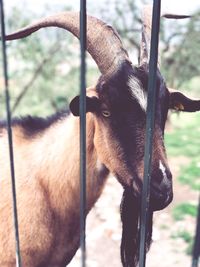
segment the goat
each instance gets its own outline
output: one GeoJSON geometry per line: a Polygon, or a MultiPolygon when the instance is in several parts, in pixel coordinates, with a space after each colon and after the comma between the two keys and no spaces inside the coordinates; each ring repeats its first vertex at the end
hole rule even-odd
{"type": "MultiPolygon", "coordinates": [[[[64,267],[69,263],[79,246],[79,206],[80,202],[79,167],[79,97],[77,96],[70,102],[70,112],[60,112],[46,119],[30,117],[25,117],[21,119],[13,119],[12,125],[16,179],[16,185],[21,253],[23,266],[34,267],[64,267]]],[[[113,173],[124,188],[126,193],[122,202],[122,219],[126,223],[134,222],[134,235],[137,235],[137,223],[142,185],[145,129],[147,97],[148,65],[147,61],[148,57],[146,44],[141,46],[142,51],[139,66],[133,66],[119,36],[114,29],[98,19],[87,15],[87,49],[99,67],[101,74],[96,86],[88,88],[86,100],[87,120],[86,124],[87,132],[87,161],[86,165],[87,173],[87,214],[100,195],[104,186],[109,173],[113,173]],[[133,202],[135,215],[130,210],[124,215],[129,202],[133,202]]],[[[193,112],[200,109],[200,101],[191,100],[179,92],[172,92],[168,89],[158,69],[157,80],[157,94],[156,117],[153,142],[153,149],[150,194],[150,208],[152,212],[166,207],[172,200],[173,195],[172,184],[172,176],[167,161],[163,138],[168,109],[176,109],[193,112]]],[[[0,186],[1,190],[0,199],[0,267],[11,267],[15,266],[14,232],[12,222],[11,189],[6,123],[2,122],[0,126],[0,164],[1,168],[0,186]]],[[[74,12],[64,12],[40,20],[6,37],[7,40],[23,38],[44,27],[59,27],[69,31],[79,38],[79,14],[74,12]]],[[[128,260],[131,264],[127,264],[126,257],[131,256],[126,251],[127,245],[126,240],[122,239],[122,266],[136,266],[137,260],[136,252],[137,248],[133,248],[133,259],[128,260]]],[[[151,232],[148,237],[149,244],[151,237],[151,232]]],[[[143,38],[147,34],[144,29],[143,38]]],[[[151,230],[151,220],[148,226],[151,230]]]]}

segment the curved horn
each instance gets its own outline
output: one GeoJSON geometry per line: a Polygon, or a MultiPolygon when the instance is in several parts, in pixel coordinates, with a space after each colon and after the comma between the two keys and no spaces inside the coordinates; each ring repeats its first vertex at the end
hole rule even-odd
{"type": "MultiPolygon", "coordinates": [[[[140,49],[140,60],[139,65],[141,65],[148,64],[150,55],[150,51],[151,35],[152,14],[152,6],[150,5],[145,5],[142,11],[142,37],[140,49]]],[[[180,15],[168,13],[161,13],[161,17],[163,17],[169,19],[182,19],[189,18],[192,16],[186,15],[180,15]]]]}
{"type": "MultiPolygon", "coordinates": [[[[98,19],[91,16],[87,16],[87,50],[91,55],[97,64],[102,74],[110,74],[114,72],[118,69],[122,62],[126,61],[130,62],[127,51],[123,47],[121,40],[116,31],[110,26],[98,19]]],[[[41,19],[26,27],[21,29],[14,33],[6,36],[6,40],[12,40],[21,38],[25,37],[38,30],[45,27],[57,27],[62,28],[69,31],[74,34],[78,39],[80,35],[79,24],[79,12],[64,12],[41,19]]]]}
{"type": "Polygon", "coordinates": [[[140,55],[139,66],[144,65],[149,63],[150,50],[151,34],[152,13],[152,6],[148,6],[145,6],[142,11],[142,38],[140,48],[140,55]]]}

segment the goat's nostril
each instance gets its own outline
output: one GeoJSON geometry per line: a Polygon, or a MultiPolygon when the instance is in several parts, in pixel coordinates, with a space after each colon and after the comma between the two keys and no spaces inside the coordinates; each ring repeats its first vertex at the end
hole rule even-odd
{"type": "Polygon", "coordinates": [[[160,162],[160,164],[159,169],[155,170],[153,174],[152,173],[152,178],[151,182],[153,189],[161,194],[163,194],[165,192],[171,191],[172,189],[172,176],[171,171],[160,162]]]}
{"type": "Polygon", "coordinates": [[[172,174],[170,170],[167,170],[167,176],[169,181],[172,181],[172,174]]]}

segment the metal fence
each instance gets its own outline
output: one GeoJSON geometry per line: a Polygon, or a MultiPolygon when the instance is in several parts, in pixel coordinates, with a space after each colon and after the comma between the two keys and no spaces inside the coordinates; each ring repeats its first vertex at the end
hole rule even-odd
{"type": "MultiPolygon", "coordinates": [[[[147,111],[146,132],[144,167],[144,180],[142,194],[142,199],[140,225],[139,267],[144,267],[146,264],[145,242],[146,238],[146,228],[148,217],[148,212],[150,195],[150,179],[151,165],[152,145],[154,124],[156,97],[156,78],[158,54],[159,31],[160,23],[160,12],[161,0],[154,0],[153,5],[151,49],[150,53],[148,91],[147,111]]],[[[86,267],[86,244],[85,240],[86,200],[86,59],[85,61],[86,53],[86,30],[87,26],[86,5],[86,0],[80,0],[80,41],[81,59],[80,98],[80,183],[81,187],[80,196],[81,201],[80,206],[80,245],[82,254],[81,261],[81,266],[86,267]]],[[[12,182],[13,212],[15,233],[16,249],[16,266],[20,267],[22,266],[20,252],[20,244],[18,228],[17,203],[15,184],[14,157],[12,139],[11,117],[10,108],[7,60],[5,38],[5,26],[3,0],[1,0],[0,3],[2,51],[4,81],[6,105],[9,143],[10,165],[10,169],[12,182]]],[[[199,205],[196,232],[193,250],[192,267],[197,267],[200,254],[200,202],[199,205]]]]}

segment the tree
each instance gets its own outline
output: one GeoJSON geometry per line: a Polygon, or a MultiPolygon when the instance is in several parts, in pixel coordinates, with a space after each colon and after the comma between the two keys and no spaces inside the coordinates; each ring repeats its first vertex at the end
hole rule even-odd
{"type": "MultiPolygon", "coordinates": [[[[11,89],[11,110],[14,115],[23,115],[29,113],[37,115],[46,115],[51,113],[58,109],[67,106],[69,98],[78,93],[79,89],[79,44],[77,39],[60,29],[50,28],[52,29],[44,29],[35,34],[30,37],[7,43],[8,48],[9,68],[11,89]]],[[[7,32],[11,32],[28,24],[32,21],[31,17],[37,18],[37,14],[31,13],[22,15],[21,9],[14,8],[8,18],[8,27],[7,32]]],[[[3,95],[0,95],[1,99],[3,100],[3,95]]]]}
{"type": "Polygon", "coordinates": [[[115,0],[110,3],[109,3],[101,9],[101,18],[111,25],[116,29],[124,43],[124,47],[129,51],[130,57],[133,57],[133,60],[136,65],[137,63],[137,59],[139,56],[140,45],[141,35],[141,11],[136,3],[136,1],[128,0],[123,0],[121,1],[115,0]]]}
{"type": "MultiPolygon", "coordinates": [[[[79,92],[79,44],[77,40],[69,34],[63,33],[62,29],[44,29],[35,34],[23,39],[6,43],[8,46],[9,65],[11,89],[11,108],[13,115],[23,115],[29,113],[37,115],[46,115],[53,112],[58,109],[67,106],[69,99],[79,92]]],[[[138,10],[133,2],[129,0],[125,0],[127,5],[125,10],[126,14],[122,11],[122,4],[115,0],[113,3],[114,7],[114,14],[111,21],[109,21],[109,12],[104,10],[102,19],[111,23],[119,31],[120,35],[125,42],[128,50],[132,47],[134,51],[139,51],[139,39],[134,33],[139,36],[140,28],[139,14],[137,15],[138,10]],[[127,20],[127,14],[131,18],[127,20]]],[[[7,32],[11,32],[28,24],[42,14],[39,15],[30,10],[24,13],[21,7],[14,7],[8,15],[7,20],[7,32]]],[[[90,57],[88,57],[87,76],[88,84],[94,84],[98,78],[99,74],[97,67],[91,63],[90,57]]],[[[46,8],[46,13],[51,13],[51,8],[46,8]]],[[[3,101],[3,97],[1,94],[0,97],[3,101]]],[[[102,10],[98,13],[102,14],[102,10]]]]}
{"type": "Polygon", "coordinates": [[[193,77],[199,76],[200,70],[200,51],[199,49],[200,37],[199,33],[200,29],[200,21],[199,19],[200,15],[200,11],[197,11],[192,18],[188,19],[185,23],[181,25],[177,22],[170,23],[171,30],[170,35],[167,36],[166,29],[163,35],[163,41],[165,45],[162,52],[162,71],[167,79],[168,83],[171,87],[179,88],[185,85],[184,84],[188,85],[188,81],[191,81],[193,77]]]}
{"type": "MultiPolygon", "coordinates": [[[[40,115],[47,115],[67,105],[69,99],[79,92],[79,43],[71,34],[63,33],[62,29],[54,29],[44,29],[34,34],[27,38],[7,43],[8,47],[10,77],[11,87],[11,105],[14,115],[30,113],[40,115]]],[[[198,46],[200,40],[199,33],[199,12],[193,18],[187,20],[184,24],[180,24],[179,21],[165,22],[161,24],[160,45],[160,49],[162,61],[161,70],[169,86],[176,87],[188,86],[188,82],[194,77],[198,75],[200,66],[199,61],[200,59],[198,46]]],[[[118,1],[114,0],[106,3],[99,3],[100,9],[95,8],[95,15],[113,26],[119,33],[128,52],[134,64],[137,64],[137,60],[139,53],[141,34],[141,10],[136,3],[136,1],[128,0],[118,1]]],[[[20,8],[14,8],[7,18],[8,20],[8,27],[7,32],[11,32],[28,24],[39,15],[31,11],[25,12],[20,8]]],[[[95,83],[99,75],[97,68],[88,57],[87,75],[88,81],[88,85],[95,83]]],[[[50,9],[46,8],[46,13],[55,13],[50,9]]],[[[0,101],[4,97],[0,94],[0,101]]]]}

